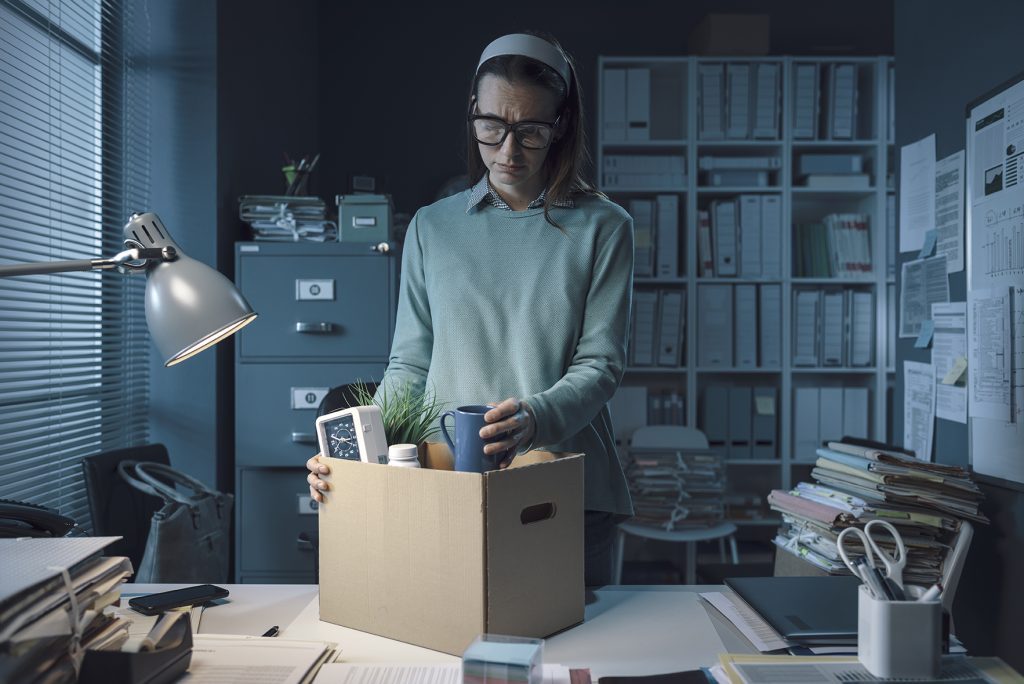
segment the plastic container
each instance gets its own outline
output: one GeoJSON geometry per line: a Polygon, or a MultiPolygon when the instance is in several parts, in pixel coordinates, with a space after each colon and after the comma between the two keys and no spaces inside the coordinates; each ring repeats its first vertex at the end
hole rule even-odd
{"type": "Polygon", "coordinates": [[[389,446],[388,453],[388,464],[393,466],[415,468],[419,468],[420,464],[418,460],[418,451],[416,445],[410,444],[397,444],[389,446]]]}
{"type": "Polygon", "coordinates": [[[526,684],[543,684],[542,662],[543,658],[543,640],[530,638],[485,633],[477,637],[463,653],[463,684],[484,684],[488,682],[514,682],[526,684]]]}
{"type": "Polygon", "coordinates": [[[942,645],[942,604],[938,599],[931,601],[897,601],[877,600],[863,585],[859,587],[858,612],[858,659],[872,675],[882,678],[935,678],[939,676],[942,645]]]}

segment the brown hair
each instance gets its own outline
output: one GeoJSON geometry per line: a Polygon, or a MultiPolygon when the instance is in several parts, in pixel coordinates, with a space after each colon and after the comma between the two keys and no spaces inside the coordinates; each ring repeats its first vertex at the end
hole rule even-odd
{"type": "MultiPolygon", "coordinates": [[[[548,181],[544,211],[545,219],[555,227],[562,228],[549,214],[549,208],[554,201],[564,200],[575,194],[601,194],[583,178],[584,169],[591,163],[586,141],[582,96],[573,60],[553,37],[536,31],[522,31],[548,41],[561,52],[570,68],[570,83],[566,84],[559,73],[550,67],[532,58],[521,55],[501,55],[493,57],[480,65],[472,81],[468,105],[470,110],[478,97],[479,83],[485,75],[491,75],[513,83],[533,85],[546,89],[557,97],[559,115],[564,123],[564,135],[551,141],[545,163],[548,181]]],[[[487,171],[471,128],[467,125],[468,180],[471,186],[478,182],[487,171]]]]}

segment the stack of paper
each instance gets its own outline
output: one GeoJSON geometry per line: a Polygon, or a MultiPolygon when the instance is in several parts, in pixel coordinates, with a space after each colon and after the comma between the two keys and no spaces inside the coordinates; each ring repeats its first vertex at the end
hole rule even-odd
{"type": "Polygon", "coordinates": [[[121,585],[132,573],[131,562],[125,557],[100,557],[102,549],[119,538],[115,537],[65,538],[0,539],[0,555],[4,560],[4,571],[0,577],[0,681],[33,682],[45,677],[46,681],[72,680],[76,677],[71,648],[77,640],[84,650],[118,650],[128,636],[128,621],[103,613],[103,608],[118,603],[121,585]]]}
{"type": "MultiPolygon", "coordinates": [[[[944,560],[962,519],[988,522],[978,508],[983,495],[964,470],[956,466],[927,463],[899,453],[831,441],[827,448],[817,449],[818,459],[811,474],[818,484],[800,483],[788,493],[777,489],[769,495],[769,506],[783,514],[783,523],[774,541],[777,546],[832,574],[849,574],[838,554],[835,541],[842,530],[853,526],[862,527],[874,519],[884,519],[897,527],[907,547],[908,561],[904,574],[905,581],[911,584],[931,585],[940,579],[944,560]]],[[[895,544],[883,534],[876,539],[889,554],[895,551],[895,544]]]]}
{"type": "Polygon", "coordinates": [[[711,453],[669,449],[633,448],[630,453],[627,475],[636,515],[631,522],[670,530],[715,524],[724,517],[723,495],[725,488],[725,476],[720,456],[711,453]]]}
{"type": "Polygon", "coordinates": [[[240,218],[252,226],[255,240],[292,242],[301,240],[319,242],[336,241],[338,233],[336,223],[327,220],[326,204],[317,197],[299,196],[251,195],[241,197],[239,201],[240,218]]]}

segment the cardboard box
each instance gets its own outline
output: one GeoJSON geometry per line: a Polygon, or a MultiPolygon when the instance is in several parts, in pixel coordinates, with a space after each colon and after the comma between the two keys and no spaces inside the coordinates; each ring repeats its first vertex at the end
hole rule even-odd
{"type": "MultiPolygon", "coordinates": [[[[329,499],[319,507],[320,549],[320,619],[329,622],[460,656],[477,635],[487,633],[542,638],[583,621],[584,611],[583,532],[583,458],[580,454],[558,456],[540,452],[522,455],[510,469],[481,474],[429,469],[400,468],[320,457],[331,469],[329,499]]],[[[443,457],[442,450],[430,449],[434,458],[443,457]]]]}
{"type": "Polygon", "coordinates": [[[770,51],[770,22],[768,14],[708,14],[690,33],[688,45],[688,54],[699,55],[767,55],[770,51]]]}

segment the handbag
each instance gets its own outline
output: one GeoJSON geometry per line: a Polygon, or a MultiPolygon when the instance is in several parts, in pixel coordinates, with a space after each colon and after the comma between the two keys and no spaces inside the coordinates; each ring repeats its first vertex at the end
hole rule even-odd
{"type": "Polygon", "coordinates": [[[153,514],[143,556],[134,581],[142,583],[203,583],[224,582],[228,580],[230,525],[234,497],[209,488],[199,481],[164,464],[126,460],[118,464],[118,473],[132,488],[163,499],[164,506],[153,514]],[[186,495],[176,485],[192,491],[192,495],[186,495]]]}

